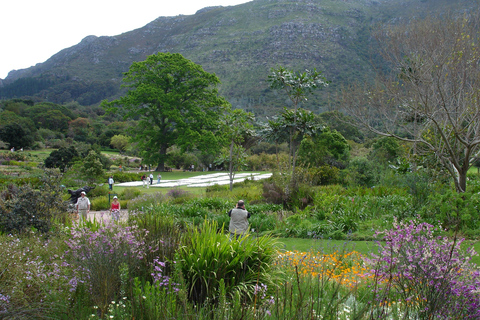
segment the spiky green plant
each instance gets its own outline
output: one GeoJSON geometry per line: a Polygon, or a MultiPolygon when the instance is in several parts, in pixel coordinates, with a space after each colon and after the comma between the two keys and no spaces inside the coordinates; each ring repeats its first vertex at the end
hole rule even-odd
{"type": "Polygon", "coordinates": [[[232,297],[238,291],[244,299],[252,301],[256,286],[262,285],[272,289],[277,281],[278,272],[272,267],[277,251],[277,245],[273,238],[266,236],[256,238],[246,235],[237,239],[231,239],[224,231],[224,227],[218,228],[216,223],[205,221],[199,229],[192,228],[181,247],[177,251],[176,260],[177,266],[182,275],[188,294],[189,300],[195,303],[217,302],[219,295],[220,282],[223,278],[226,295],[232,297]]]}

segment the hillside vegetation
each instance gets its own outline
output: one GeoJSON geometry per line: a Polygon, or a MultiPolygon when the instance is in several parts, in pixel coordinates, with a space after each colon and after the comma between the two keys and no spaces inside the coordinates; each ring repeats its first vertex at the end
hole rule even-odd
{"type": "Polygon", "coordinates": [[[274,113],[286,103],[283,96],[269,89],[266,79],[271,68],[280,65],[299,70],[315,68],[323,72],[331,83],[330,87],[309,101],[304,107],[317,113],[328,110],[336,91],[340,86],[354,80],[371,78],[373,74],[373,67],[386,68],[376,53],[376,46],[369,32],[379,23],[392,22],[437,11],[452,10],[456,11],[467,10],[475,5],[476,1],[391,0],[387,1],[359,0],[346,1],[332,0],[289,1],[283,0],[255,0],[245,4],[229,7],[211,7],[200,10],[194,15],[170,17],[160,17],[143,27],[120,35],[109,37],[88,36],[75,46],[60,51],[45,62],[24,70],[12,71],[6,79],[0,82],[0,99],[29,96],[61,104],[76,102],[83,106],[96,105],[103,99],[118,97],[121,91],[120,85],[123,74],[134,61],[142,61],[149,55],[159,52],[178,52],[201,66],[208,72],[215,73],[221,80],[220,93],[228,99],[233,107],[245,109],[261,116],[274,113]]]}

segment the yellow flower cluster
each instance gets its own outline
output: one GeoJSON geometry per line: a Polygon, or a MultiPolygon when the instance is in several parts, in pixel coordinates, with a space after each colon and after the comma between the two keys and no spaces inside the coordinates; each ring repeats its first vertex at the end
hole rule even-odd
{"type": "Polygon", "coordinates": [[[355,251],[343,253],[335,252],[330,254],[326,254],[310,252],[287,251],[285,252],[280,252],[276,263],[286,271],[296,271],[301,275],[319,278],[325,281],[332,280],[336,281],[342,285],[352,288],[357,286],[361,282],[366,280],[364,275],[366,272],[361,254],[355,251]]]}

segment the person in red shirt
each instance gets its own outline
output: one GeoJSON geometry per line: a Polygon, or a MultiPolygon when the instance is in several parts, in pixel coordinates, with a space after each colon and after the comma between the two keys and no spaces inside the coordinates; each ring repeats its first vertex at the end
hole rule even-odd
{"type": "Polygon", "coordinates": [[[112,218],[112,220],[117,221],[119,220],[120,216],[120,212],[121,206],[117,196],[114,196],[111,205],[110,211],[112,218]]]}

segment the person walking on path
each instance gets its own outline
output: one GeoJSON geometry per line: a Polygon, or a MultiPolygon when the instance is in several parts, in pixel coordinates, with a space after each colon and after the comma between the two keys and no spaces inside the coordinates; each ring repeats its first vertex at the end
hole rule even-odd
{"type": "Polygon", "coordinates": [[[117,196],[114,196],[111,205],[110,211],[112,219],[112,220],[117,221],[119,221],[120,216],[120,212],[121,206],[117,196]]]}
{"type": "Polygon", "coordinates": [[[162,178],[160,173],[159,175],[158,173],[157,180],[157,184],[160,184],[161,178],[162,178]]]}
{"type": "Polygon", "coordinates": [[[147,179],[149,178],[145,175],[142,175],[141,179],[143,183],[143,187],[145,188],[146,186],[148,189],[148,184],[147,179]]]}
{"type": "Polygon", "coordinates": [[[230,210],[228,214],[230,218],[229,229],[231,240],[234,236],[237,239],[243,235],[247,232],[249,227],[248,218],[250,218],[250,213],[245,209],[245,205],[243,200],[239,200],[235,208],[230,210]]]}
{"type": "Polygon", "coordinates": [[[76,205],[77,212],[77,216],[78,216],[80,212],[80,218],[86,221],[87,217],[87,215],[90,211],[90,207],[91,205],[90,201],[86,196],[85,190],[81,192],[81,196],[82,197],[78,198],[76,205]]]}
{"type": "Polygon", "coordinates": [[[113,189],[114,180],[112,176],[110,176],[108,180],[109,188],[110,190],[114,190],[113,189]]]}
{"type": "Polygon", "coordinates": [[[153,173],[150,173],[149,177],[150,181],[150,185],[154,184],[153,183],[153,179],[154,179],[153,173]]]}

